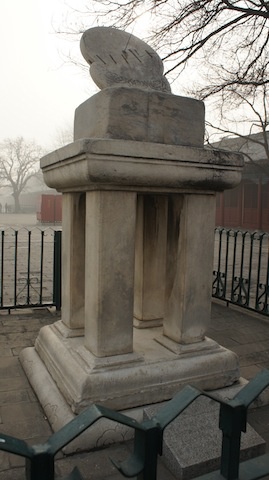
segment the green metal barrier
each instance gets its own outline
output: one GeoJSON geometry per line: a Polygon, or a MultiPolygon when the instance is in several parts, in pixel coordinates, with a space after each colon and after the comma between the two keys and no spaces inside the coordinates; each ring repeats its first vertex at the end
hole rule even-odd
{"type": "MultiPolygon", "coordinates": [[[[231,400],[222,400],[214,395],[203,392],[188,385],[163,407],[152,419],[140,423],[124,415],[101,406],[93,405],[75,418],[60,430],[52,435],[44,445],[30,446],[24,441],[5,435],[0,435],[0,449],[24,457],[26,461],[26,480],[54,480],[55,476],[54,465],[54,458],[57,452],[77,437],[97,421],[103,417],[135,429],[134,451],[130,458],[120,464],[112,460],[113,463],[124,476],[129,478],[136,477],[140,480],[155,480],[157,476],[157,465],[158,455],[162,454],[163,430],[198,397],[204,395],[220,403],[220,427],[223,435],[222,444],[221,465],[220,470],[201,476],[198,480],[213,480],[222,479],[233,480],[238,478],[245,480],[254,480],[269,475],[269,454],[241,463],[239,459],[240,451],[241,433],[246,430],[247,414],[248,407],[269,384],[269,370],[263,370],[231,400]]],[[[82,480],[79,470],[75,468],[65,480],[82,480]]]]}
{"type": "Polygon", "coordinates": [[[214,395],[206,395],[216,400],[221,404],[220,409],[220,413],[219,426],[222,431],[222,444],[221,463],[220,470],[197,478],[200,480],[216,480],[220,478],[224,478],[228,480],[234,480],[240,478],[240,480],[255,480],[263,477],[269,474],[269,453],[256,458],[240,463],[240,455],[241,433],[246,431],[247,419],[247,410],[249,406],[263,391],[269,384],[269,371],[265,369],[262,371],[251,381],[232,399],[228,401],[223,401],[214,397],[214,395]]]}

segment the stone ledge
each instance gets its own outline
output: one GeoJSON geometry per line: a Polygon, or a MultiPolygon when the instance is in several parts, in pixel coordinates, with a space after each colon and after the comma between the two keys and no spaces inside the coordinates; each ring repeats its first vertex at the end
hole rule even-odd
{"type": "Polygon", "coordinates": [[[40,159],[46,185],[63,192],[97,190],[108,189],[142,191],[151,193],[158,192],[166,193],[207,191],[210,193],[237,186],[241,179],[243,161],[241,155],[222,151],[207,150],[202,148],[188,147],[119,140],[81,139],[40,159]]]}
{"type": "Polygon", "coordinates": [[[211,164],[234,167],[243,167],[244,163],[242,154],[218,149],[208,149],[200,147],[190,147],[178,145],[171,145],[167,144],[114,139],[92,138],[83,138],[73,142],[50,153],[41,158],[41,168],[45,168],[59,162],[66,161],[80,155],[86,154],[106,155],[111,157],[115,156],[131,158],[141,158],[172,161],[176,161],[180,160],[188,163],[192,162],[204,164],[211,164]]]}

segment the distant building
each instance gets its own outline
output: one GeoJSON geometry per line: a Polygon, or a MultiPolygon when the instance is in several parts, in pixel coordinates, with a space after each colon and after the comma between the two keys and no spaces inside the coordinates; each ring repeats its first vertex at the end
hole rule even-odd
{"type": "MultiPolygon", "coordinates": [[[[221,226],[254,230],[269,231],[269,158],[266,158],[265,150],[263,146],[264,140],[261,133],[257,133],[248,137],[234,138],[225,138],[213,146],[217,148],[233,151],[238,151],[246,154],[245,159],[245,166],[240,185],[234,189],[219,193],[217,197],[216,225],[221,226]]],[[[269,131],[268,133],[268,143],[269,141],[269,131]]]]}
{"type": "MultiPolygon", "coordinates": [[[[38,174],[30,179],[25,188],[20,195],[20,201],[21,213],[37,213],[37,220],[42,223],[55,223],[61,222],[61,201],[62,195],[60,194],[54,189],[49,188],[44,182],[41,170],[38,174]]],[[[14,200],[11,189],[10,187],[1,187],[0,198],[0,205],[2,206],[2,210],[0,213],[14,213],[14,200]]]]}

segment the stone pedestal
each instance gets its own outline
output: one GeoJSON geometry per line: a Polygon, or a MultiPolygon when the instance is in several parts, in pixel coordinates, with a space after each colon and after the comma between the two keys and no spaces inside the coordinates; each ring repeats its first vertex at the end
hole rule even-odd
{"type": "Polygon", "coordinates": [[[23,350],[21,361],[54,429],[60,428],[71,417],[93,403],[103,404],[113,409],[124,410],[167,400],[186,384],[192,384],[209,391],[231,385],[240,378],[237,356],[205,336],[210,319],[215,209],[215,192],[236,186],[240,182],[243,163],[240,155],[203,148],[204,126],[204,104],[198,100],[172,95],[159,56],[146,44],[128,33],[101,27],[84,32],[81,43],[82,53],[89,64],[92,77],[102,90],[77,108],[75,115],[74,142],[44,157],[41,162],[45,183],[63,193],[63,301],[62,320],[53,325],[41,329],[34,348],[23,350]],[[48,399],[48,384],[52,393],[48,399]]]}
{"type": "MultiPolygon", "coordinates": [[[[240,374],[236,355],[205,337],[210,317],[215,207],[215,190],[237,184],[241,174],[241,156],[196,148],[116,140],[83,139],[42,158],[42,166],[46,183],[62,190],[64,199],[64,289],[75,291],[64,304],[62,321],[41,329],[34,348],[23,351],[21,358],[30,380],[38,377],[36,370],[42,368],[56,385],[72,412],[78,413],[92,403],[102,403],[114,409],[122,410],[165,400],[172,397],[183,385],[190,383],[209,390],[225,387],[237,381],[240,374]],[[133,313],[135,318],[134,325],[152,328],[133,328],[133,313]]],[[[45,382],[37,382],[34,389],[40,398],[44,397],[45,382]]]]}

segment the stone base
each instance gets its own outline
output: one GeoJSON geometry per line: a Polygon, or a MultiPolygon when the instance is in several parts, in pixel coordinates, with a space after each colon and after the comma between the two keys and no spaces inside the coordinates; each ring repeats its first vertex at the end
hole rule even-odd
{"type": "MultiPolygon", "coordinates": [[[[207,471],[211,471],[219,467],[220,458],[221,433],[218,427],[218,404],[207,398],[203,397],[198,399],[192,404],[176,419],[165,429],[163,447],[163,458],[169,469],[175,474],[177,478],[184,479],[195,477],[207,471]]],[[[53,430],[57,431],[77,416],[71,410],[34,348],[26,348],[21,355],[21,360],[29,380],[38,397],[53,430]]],[[[65,454],[73,454],[77,452],[99,448],[109,444],[123,442],[133,438],[134,430],[106,419],[101,419],[63,449],[65,454]]],[[[242,434],[241,460],[261,455],[265,450],[265,441],[248,425],[246,434],[242,434]]],[[[151,418],[164,404],[164,403],[122,411],[121,413],[135,419],[140,423],[146,418],[151,418]]],[[[222,389],[217,393],[224,398],[232,398],[246,383],[241,378],[234,386],[222,389]]]]}
{"type": "Polygon", "coordinates": [[[43,327],[40,331],[35,344],[35,349],[24,350],[21,355],[21,359],[30,381],[42,364],[57,385],[60,392],[71,409],[76,414],[80,413],[86,407],[94,403],[104,405],[115,410],[121,410],[168,400],[186,384],[191,384],[206,390],[214,390],[231,385],[238,380],[239,376],[238,358],[234,353],[220,346],[215,342],[209,339],[179,348],[177,343],[162,337],[162,328],[134,329],[134,349],[133,353],[98,358],[86,349],[84,345],[84,337],[68,337],[60,327],[63,323],[59,321],[52,325],[43,327]]]}
{"type": "MultiPolygon", "coordinates": [[[[141,423],[146,418],[151,418],[163,405],[158,399],[171,398],[184,384],[194,384],[203,389],[220,389],[214,394],[226,398],[231,398],[246,384],[242,378],[236,381],[238,374],[237,356],[208,339],[199,343],[176,348],[174,343],[162,336],[162,328],[142,329],[134,329],[135,353],[107,358],[96,358],[83,347],[83,337],[70,337],[61,321],[53,325],[44,327],[40,331],[35,347],[27,348],[22,351],[20,358],[28,378],[41,404],[53,430],[57,431],[73,419],[77,413],[92,403],[104,404],[114,409],[120,409],[122,413],[141,423]],[[127,408],[139,402],[140,406],[136,408],[127,408]],[[232,384],[230,387],[220,388],[232,384]]],[[[197,400],[166,428],[164,436],[164,459],[167,465],[176,476],[184,480],[218,468],[220,457],[221,433],[218,428],[218,404],[203,396],[197,400]]],[[[66,447],[63,451],[67,454],[98,448],[108,444],[122,442],[133,438],[134,430],[112,421],[102,418],[66,447]]],[[[264,452],[265,443],[249,425],[247,433],[242,435],[242,459],[251,458],[264,452]]]]}
{"type": "MultiPolygon", "coordinates": [[[[36,351],[33,347],[28,347],[21,352],[20,359],[29,381],[40,402],[46,416],[54,432],[59,430],[76,417],[43,363],[36,351]]],[[[133,429],[127,427],[106,419],[102,418],[87,430],[64,448],[64,453],[68,454],[100,448],[106,445],[117,443],[129,440],[133,437],[134,433],[133,429]]],[[[143,419],[143,408],[138,408],[121,412],[141,423],[143,419]]]]}
{"type": "Polygon", "coordinates": [[[162,318],[146,319],[139,319],[135,317],[133,319],[133,326],[140,329],[156,327],[161,327],[163,324],[163,316],[162,318]]]}
{"type": "MultiPolygon", "coordinates": [[[[222,433],[218,426],[219,424],[219,404],[206,397],[200,397],[192,404],[177,418],[165,429],[163,440],[163,459],[166,465],[175,476],[182,480],[198,477],[204,474],[219,469],[220,465],[222,433]]],[[[266,442],[255,431],[248,423],[247,428],[247,432],[242,434],[241,441],[241,450],[240,459],[243,461],[256,457],[265,453],[266,447],[266,442]]],[[[161,405],[144,408],[144,419],[149,419],[153,417],[162,406],[161,405]]]]}

